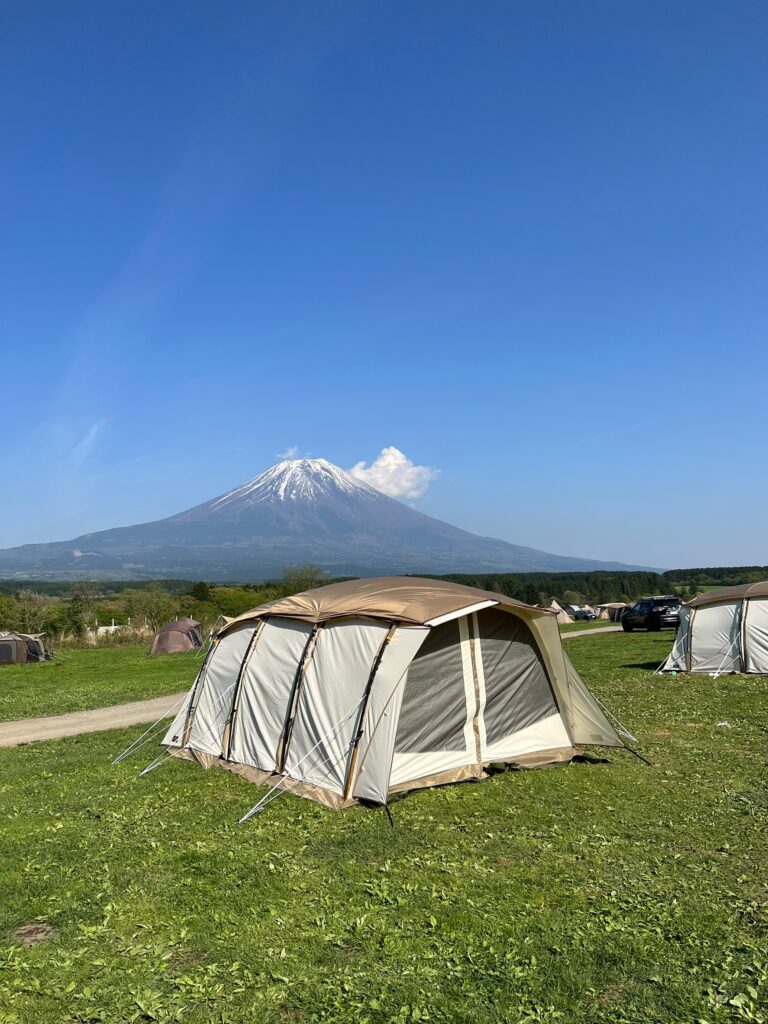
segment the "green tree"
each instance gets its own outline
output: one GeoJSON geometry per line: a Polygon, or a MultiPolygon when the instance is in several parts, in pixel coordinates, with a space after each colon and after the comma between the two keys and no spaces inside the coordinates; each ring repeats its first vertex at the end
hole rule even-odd
{"type": "Polygon", "coordinates": [[[43,632],[45,627],[52,603],[50,599],[40,594],[30,590],[20,590],[16,596],[16,618],[15,629],[22,633],[29,633],[33,634],[43,632]]]}
{"type": "Polygon", "coordinates": [[[176,600],[158,583],[154,583],[142,590],[130,589],[125,591],[126,607],[134,625],[145,625],[155,633],[168,621],[173,619],[176,613],[176,600]]]}
{"type": "Polygon", "coordinates": [[[209,602],[211,599],[211,587],[206,583],[201,581],[194,584],[189,591],[189,596],[193,597],[195,600],[203,602],[209,602]]]}
{"type": "Polygon", "coordinates": [[[95,625],[95,607],[98,595],[95,585],[89,582],[83,582],[75,585],[72,589],[72,596],[67,609],[67,620],[66,624],[77,638],[82,638],[88,629],[95,625]]]}
{"type": "Polygon", "coordinates": [[[316,565],[308,563],[284,567],[282,582],[285,593],[290,595],[321,586],[328,581],[326,572],[316,565]]]}

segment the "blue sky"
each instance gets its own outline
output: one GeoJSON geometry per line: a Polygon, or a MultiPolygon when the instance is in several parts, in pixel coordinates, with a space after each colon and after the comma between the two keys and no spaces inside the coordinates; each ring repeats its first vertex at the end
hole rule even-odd
{"type": "Polygon", "coordinates": [[[415,463],[440,470],[415,506],[468,529],[556,552],[669,567],[766,562],[766,238],[768,9],[763,3],[455,2],[89,2],[5,3],[0,45],[1,197],[0,333],[7,377],[0,409],[0,443],[7,485],[0,515],[0,546],[72,537],[82,532],[161,517],[223,492],[275,462],[291,446],[349,468],[393,445],[415,463]]]}

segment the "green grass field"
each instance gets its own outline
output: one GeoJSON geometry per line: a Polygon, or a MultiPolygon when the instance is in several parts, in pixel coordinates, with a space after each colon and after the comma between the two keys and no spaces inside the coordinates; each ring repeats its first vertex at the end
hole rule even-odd
{"type": "Polygon", "coordinates": [[[593,763],[497,775],[486,781],[417,792],[393,804],[394,830],[381,809],[332,812],[288,794],[243,828],[234,823],[260,792],[230,773],[174,761],[141,780],[136,773],[155,751],[112,769],[109,761],[141,728],[0,751],[0,1023],[160,1022],[239,1024],[438,1022],[598,1024],[766,1022],[768,998],[768,795],[766,788],[768,678],[652,676],[672,636],[617,633],[574,640],[568,652],[593,688],[639,737],[650,768],[624,752],[595,752],[593,763]],[[12,941],[13,930],[35,921],[48,922],[56,933],[29,949],[12,941]]]}
{"type": "Polygon", "coordinates": [[[51,662],[0,667],[0,721],[64,713],[164,695],[189,688],[201,664],[201,652],[151,656],[147,645],[126,647],[73,649],[58,651],[51,662]]]}

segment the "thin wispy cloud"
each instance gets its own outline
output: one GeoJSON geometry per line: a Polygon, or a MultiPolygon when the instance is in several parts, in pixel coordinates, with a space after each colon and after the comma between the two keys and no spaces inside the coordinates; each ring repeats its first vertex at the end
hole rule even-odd
{"type": "Polygon", "coordinates": [[[100,436],[108,422],[105,417],[94,422],[72,447],[68,454],[68,460],[76,466],[82,466],[91,455],[100,436]]]}
{"type": "Polygon", "coordinates": [[[413,499],[423,497],[430,483],[439,476],[440,470],[434,467],[417,465],[395,446],[384,447],[376,459],[369,465],[364,461],[360,461],[350,468],[349,472],[358,479],[391,497],[413,499]]]}
{"type": "Polygon", "coordinates": [[[299,453],[299,446],[289,446],[285,451],[277,453],[276,457],[282,460],[288,460],[295,459],[299,453]]]}

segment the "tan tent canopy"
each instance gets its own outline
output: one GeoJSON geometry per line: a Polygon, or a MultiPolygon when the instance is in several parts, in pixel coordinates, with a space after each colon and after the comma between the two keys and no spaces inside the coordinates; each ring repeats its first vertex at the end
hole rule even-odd
{"type": "Polygon", "coordinates": [[[280,615],[315,623],[323,622],[349,615],[362,615],[407,623],[425,624],[435,619],[463,608],[493,604],[524,609],[535,614],[546,614],[546,610],[534,608],[504,595],[458,584],[415,577],[380,577],[332,584],[264,604],[234,619],[223,628],[229,629],[236,623],[264,615],[280,615]]]}
{"type": "Polygon", "coordinates": [[[687,607],[698,608],[719,603],[723,601],[744,600],[752,598],[763,598],[768,597],[768,581],[760,581],[754,583],[734,586],[705,592],[699,595],[687,603],[687,607]]]}
{"type": "Polygon", "coordinates": [[[188,617],[171,622],[162,627],[154,638],[150,654],[177,653],[191,650],[202,647],[202,639],[200,631],[200,623],[188,617]]]}
{"type": "Polygon", "coordinates": [[[681,607],[679,624],[672,651],[663,667],[663,671],[701,673],[716,676],[729,673],[768,674],[768,580],[755,583],[719,589],[701,594],[681,607]]]}
{"type": "Polygon", "coordinates": [[[164,743],[182,756],[191,756],[207,766],[216,763],[255,781],[277,783],[337,808],[361,800],[382,804],[394,792],[484,775],[484,767],[494,762],[534,765],[571,760],[579,745],[624,745],[564,652],[554,614],[494,593],[440,581],[392,577],[335,584],[262,605],[226,624],[217,635],[186,702],[165,735],[164,743]]]}

